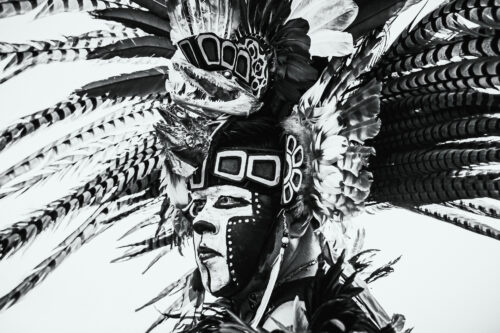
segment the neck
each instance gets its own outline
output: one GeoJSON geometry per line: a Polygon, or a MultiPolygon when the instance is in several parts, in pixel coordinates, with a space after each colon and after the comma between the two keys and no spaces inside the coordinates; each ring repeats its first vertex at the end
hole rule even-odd
{"type": "Polygon", "coordinates": [[[278,279],[279,283],[285,280],[289,281],[314,275],[317,269],[317,264],[306,265],[317,259],[321,251],[318,240],[311,226],[309,226],[306,232],[302,237],[293,239],[291,240],[286,252],[285,255],[278,279]]]}
{"type": "MultiPolygon", "coordinates": [[[[292,238],[286,251],[284,257],[278,278],[278,284],[306,277],[316,275],[317,263],[310,265],[306,265],[317,258],[321,251],[318,240],[310,225],[308,229],[300,238],[292,238]]],[[[243,320],[247,321],[252,318],[259,303],[266,286],[266,280],[255,279],[241,292],[231,298],[233,305],[233,310],[237,312],[243,320]]]]}

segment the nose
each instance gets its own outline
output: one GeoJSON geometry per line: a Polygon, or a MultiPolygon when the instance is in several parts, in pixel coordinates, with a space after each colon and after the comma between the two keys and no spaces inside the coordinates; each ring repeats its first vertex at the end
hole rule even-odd
{"type": "Polygon", "coordinates": [[[198,220],[193,223],[193,227],[194,231],[200,235],[204,233],[211,233],[215,234],[218,231],[216,227],[213,223],[203,220],[198,220]]]}

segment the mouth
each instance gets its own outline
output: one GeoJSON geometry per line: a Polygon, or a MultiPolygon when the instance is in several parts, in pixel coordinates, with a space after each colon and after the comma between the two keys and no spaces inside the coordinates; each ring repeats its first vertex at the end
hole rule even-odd
{"type": "Polygon", "coordinates": [[[212,113],[246,116],[259,110],[261,105],[258,99],[250,92],[243,87],[233,78],[229,79],[219,72],[203,70],[185,62],[174,62],[169,74],[169,78],[166,82],[166,88],[169,93],[171,100],[176,104],[193,112],[212,113]]]}
{"type": "Polygon", "coordinates": [[[205,246],[200,246],[198,249],[198,257],[202,263],[210,259],[218,256],[222,257],[222,255],[218,252],[212,249],[205,246]]]}

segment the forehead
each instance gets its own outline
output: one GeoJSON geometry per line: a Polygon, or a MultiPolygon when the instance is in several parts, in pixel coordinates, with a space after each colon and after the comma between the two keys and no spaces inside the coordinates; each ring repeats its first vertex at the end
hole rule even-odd
{"type": "Polygon", "coordinates": [[[212,186],[201,190],[193,191],[192,194],[193,199],[206,198],[211,198],[209,197],[216,198],[222,196],[229,196],[247,199],[247,200],[251,200],[252,196],[252,192],[247,189],[241,187],[230,185],[219,185],[215,186],[212,186]]]}

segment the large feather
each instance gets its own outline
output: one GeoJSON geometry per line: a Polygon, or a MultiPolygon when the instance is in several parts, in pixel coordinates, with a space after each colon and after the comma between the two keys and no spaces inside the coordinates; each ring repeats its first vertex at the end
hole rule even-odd
{"type": "Polygon", "coordinates": [[[158,93],[165,93],[165,81],[168,77],[168,67],[162,66],[146,70],[125,74],[124,74],[107,79],[91,83],[77,90],[76,93],[81,96],[85,95],[90,96],[100,96],[105,95],[109,98],[132,97],[143,97],[158,93]]]}
{"type": "Polygon", "coordinates": [[[296,0],[292,2],[292,10],[288,19],[289,20],[296,18],[302,18],[307,20],[310,27],[309,32],[312,33],[322,29],[329,30],[342,31],[348,27],[354,20],[358,11],[358,7],[354,1],[350,0],[322,0],[318,1],[308,0],[296,0]]]}
{"type": "Polygon", "coordinates": [[[116,56],[124,58],[142,57],[156,57],[171,58],[176,51],[176,47],[174,46],[169,38],[153,36],[145,36],[141,37],[133,38],[117,42],[111,45],[98,48],[91,52],[88,57],[90,59],[109,59],[116,56]]]}
{"type": "Polygon", "coordinates": [[[477,219],[470,216],[465,216],[459,213],[459,210],[455,209],[447,209],[441,205],[428,205],[420,207],[413,207],[409,209],[418,213],[433,217],[444,222],[449,223],[478,234],[493,238],[494,239],[500,240],[500,230],[484,223],[483,223],[477,219]]]}
{"type": "Polygon", "coordinates": [[[7,1],[0,1],[0,18],[4,18],[12,16],[19,15],[29,12],[36,8],[47,0],[11,0],[7,1]]]}
{"type": "Polygon", "coordinates": [[[417,24],[415,28],[408,26],[405,32],[404,32],[388,53],[388,57],[392,58],[401,55],[418,52],[423,48],[431,46],[436,43],[445,43],[457,37],[461,37],[464,35],[471,35],[471,30],[463,30],[463,25],[460,24],[461,19],[466,19],[479,27],[494,28],[499,26],[492,13],[498,10],[498,5],[494,2],[486,2],[478,0],[461,0],[447,3],[429,14],[417,24]]]}
{"type": "Polygon", "coordinates": [[[136,9],[126,8],[113,8],[111,9],[105,9],[92,12],[92,15],[100,19],[109,20],[121,23],[128,27],[141,29],[145,32],[164,37],[170,37],[170,33],[171,27],[168,20],[159,17],[149,12],[136,9]]]}
{"type": "Polygon", "coordinates": [[[70,255],[82,246],[104,231],[118,221],[140,209],[149,199],[150,194],[146,193],[123,200],[118,200],[112,203],[108,203],[98,207],[94,213],[56,247],[54,253],[37,265],[32,273],[27,277],[18,285],[8,293],[0,298],[0,310],[10,307],[27,294],[32,289],[38,285],[66,259],[70,255]]]}
{"type": "Polygon", "coordinates": [[[36,17],[39,18],[64,12],[78,12],[98,10],[102,10],[110,8],[135,8],[140,7],[132,2],[128,0],[56,0],[46,0],[41,7],[38,12],[36,17]]]}
{"type": "Polygon", "coordinates": [[[125,124],[142,121],[147,123],[148,119],[150,124],[152,119],[155,119],[153,114],[154,110],[146,110],[136,109],[129,107],[122,110],[88,125],[50,144],[35,152],[13,165],[1,174],[0,179],[0,185],[4,184],[16,177],[32,169],[44,161],[52,161],[54,157],[65,152],[76,148],[83,144],[87,140],[104,136],[113,130],[118,129],[125,124]]]}
{"type": "Polygon", "coordinates": [[[8,80],[29,68],[42,64],[47,64],[53,62],[67,62],[86,59],[90,55],[92,50],[108,45],[113,44],[121,40],[144,36],[145,33],[137,29],[126,28],[120,31],[97,31],[83,34],[79,36],[71,37],[66,37],[62,39],[42,41],[31,41],[25,44],[10,44],[4,42],[0,43],[0,59],[5,59],[0,79],[0,83],[4,82],[8,80]]]}
{"type": "Polygon", "coordinates": [[[16,223],[9,227],[0,231],[0,259],[11,253],[12,253],[53,224],[59,219],[74,210],[92,204],[107,200],[114,197],[119,197],[132,184],[148,176],[153,170],[158,169],[161,165],[159,155],[160,149],[159,145],[148,149],[142,153],[136,155],[131,158],[126,154],[107,167],[107,170],[72,193],[49,204],[40,212],[36,212],[26,219],[16,223]]]}

